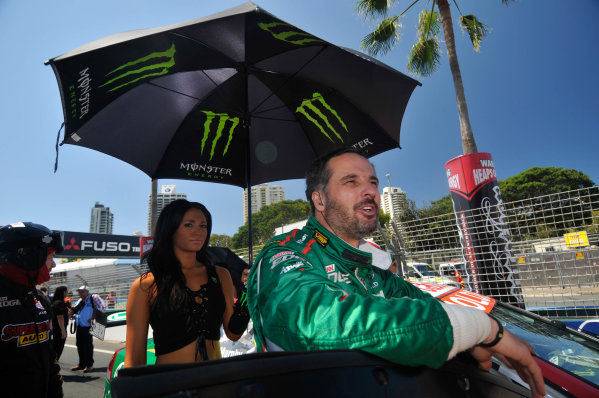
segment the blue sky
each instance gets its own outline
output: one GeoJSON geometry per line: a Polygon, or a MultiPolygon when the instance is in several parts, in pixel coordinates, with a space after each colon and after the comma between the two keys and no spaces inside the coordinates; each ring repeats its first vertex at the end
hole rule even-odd
{"type": "MultiPolygon", "coordinates": [[[[85,148],[66,145],[60,148],[58,172],[53,173],[56,135],[64,116],[54,72],[44,61],[91,41],[120,31],[157,27],[202,17],[241,4],[243,1],[155,0],[0,0],[0,119],[1,123],[0,164],[0,226],[15,221],[34,221],[58,230],[89,231],[90,210],[96,200],[109,207],[115,215],[114,234],[130,234],[138,229],[146,233],[148,196],[151,185],[149,177],[124,162],[85,148]]],[[[597,48],[599,4],[596,0],[558,1],[518,1],[507,7],[498,0],[458,0],[463,14],[472,13],[493,29],[476,54],[467,37],[456,27],[457,49],[473,128],[479,151],[492,153],[500,180],[535,166],[550,166],[579,169],[599,183],[599,133],[599,52],[597,48]]],[[[401,137],[402,150],[397,149],[372,158],[382,183],[388,184],[384,174],[391,173],[391,185],[400,187],[420,206],[449,193],[443,164],[462,153],[455,94],[445,54],[440,68],[432,77],[416,78],[424,84],[415,90],[404,116],[401,137]]],[[[354,2],[338,0],[257,0],[256,4],[278,17],[335,44],[359,50],[361,37],[369,31],[369,25],[354,14],[354,2]]],[[[203,202],[214,215],[213,233],[234,234],[243,221],[242,189],[226,185],[159,179],[159,184],[176,184],[178,192],[187,193],[190,200],[203,202]]],[[[416,37],[417,14],[422,7],[416,6],[404,17],[401,44],[381,60],[406,74],[407,55],[416,37]]],[[[287,199],[303,198],[304,183],[301,179],[273,183],[285,187],[287,199]]],[[[452,4],[454,21],[460,15],[452,4]]]]}

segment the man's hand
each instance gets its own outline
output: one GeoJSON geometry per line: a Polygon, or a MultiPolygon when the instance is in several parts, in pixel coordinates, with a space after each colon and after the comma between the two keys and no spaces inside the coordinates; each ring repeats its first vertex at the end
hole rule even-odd
{"type": "MultiPolygon", "coordinates": [[[[546,393],[542,374],[539,367],[533,358],[534,351],[530,345],[519,338],[504,330],[503,338],[495,346],[487,348],[476,346],[470,352],[484,370],[490,370],[492,365],[491,358],[494,355],[506,362],[508,366],[516,370],[520,377],[529,384],[534,397],[543,397],[546,393]]],[[[496,322],[492,320],[492,331],[489,337],[485,342],[489,342],[493,340],[497,334],[498,326],[496,322]]]]}

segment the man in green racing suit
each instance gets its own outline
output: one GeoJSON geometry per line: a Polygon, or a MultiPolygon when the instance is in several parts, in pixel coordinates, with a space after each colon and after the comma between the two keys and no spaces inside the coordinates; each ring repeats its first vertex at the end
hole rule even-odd
{"type": "Polygon", "coordinates": [[[469,349],[484,369],[490,369],[492,355],[506,359],[531,386],[534,396],[543,396],[545,391],[541,371],[532,357],[530,345],[507,332],[481,310],[445,304],[388,271],[373,267],[371,253],[358,249],[364,237],[374,231],[378,222],[380,199],[377,177],[370,162],[354,150],[345,149],[316,160],[308,171],[306,179],[306,195],[312,206],[313,214],[304,228],[274,237],[260,252],[249,274],[248,287],[249,310],[254,323],[257,350],[292,351],[339,349],[360,349],[399,364],[438,367],[461,351],[469,349]]]}

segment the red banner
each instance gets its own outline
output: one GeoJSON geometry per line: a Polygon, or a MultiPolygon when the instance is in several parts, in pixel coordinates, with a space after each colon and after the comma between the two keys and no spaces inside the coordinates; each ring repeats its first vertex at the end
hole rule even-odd
{"type": "Polygon", "coordinates": [[[463,256],[467,264],[465,283],[468,289],[515,305],[524,306],[520,285],[517,275],[516,261],[512,252],[511,235],[507,226],[505,211],[499,189],[493,159],[489,153],[476,153],[457,157],[446,163],[446,173],[451,193],[456,219],[460,234],[463,256]]]}

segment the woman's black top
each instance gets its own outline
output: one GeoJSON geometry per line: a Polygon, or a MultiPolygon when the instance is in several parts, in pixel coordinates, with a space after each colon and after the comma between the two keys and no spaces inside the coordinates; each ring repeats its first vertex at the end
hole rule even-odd
{"type": "Polygon", "coordinates": [[[196,340],[196,351],[201,353],[206,360],[205,339],[219,340],[222,321],[226,305],[219,278],[214,266],[207,266],[208,282],[197,291],[186,290],[186,297],[183,305],[175,310],[170,309],[167,305],[154,306],[151,310],[149,322],[153,330],[155,352],[157,356],[166,354],[177,350],[191,343],[196,340]],[[200,299],[200,303],[196,302],[196,297],[200,299]]]}
{"type": "Polygon", "coordinates": [[[68,307],[64,301],[54,300],[56,301],[52,301],[52,307],[53,317],[52,326],[54,339],[61,339],[61,330],[57,316],[59,315],[63,315],[63,322],[65,331],[67,330],[68,322],[68,307]]]}

